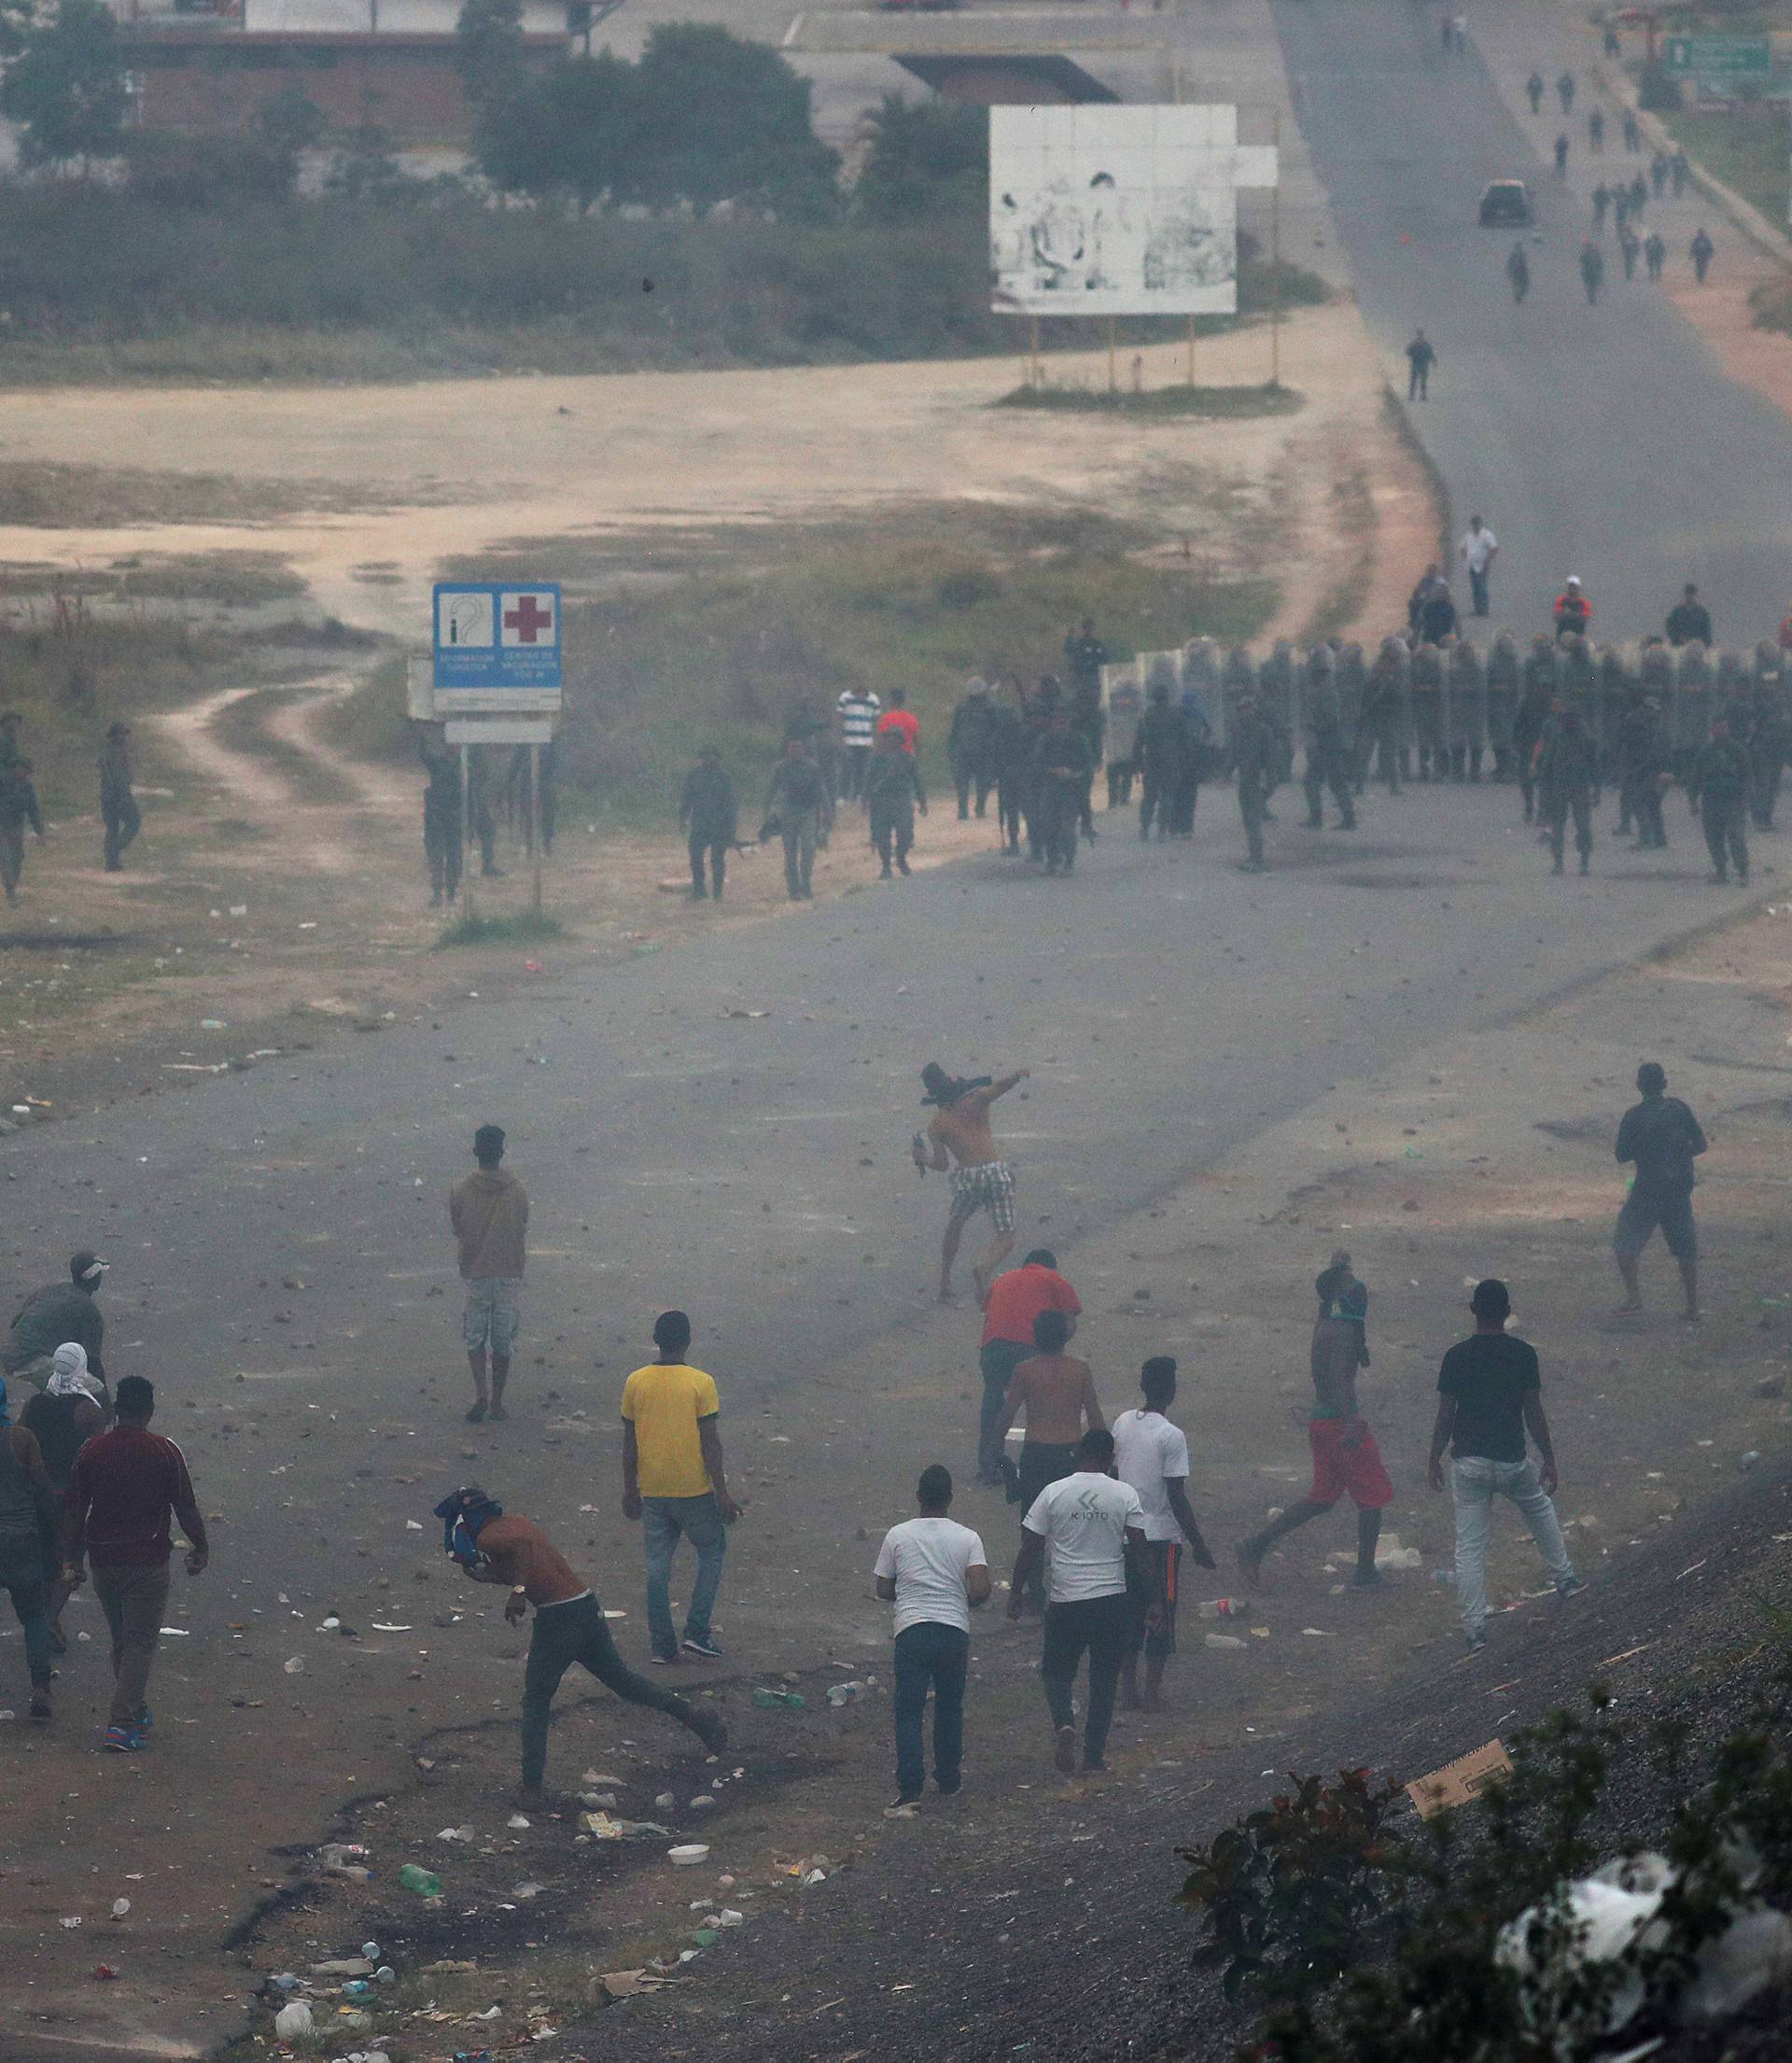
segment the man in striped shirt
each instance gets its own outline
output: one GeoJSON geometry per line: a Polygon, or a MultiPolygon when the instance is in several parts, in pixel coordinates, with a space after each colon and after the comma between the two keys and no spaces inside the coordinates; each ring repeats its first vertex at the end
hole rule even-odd
{"type": "Polygon", "coordinates": [[[882,706],[878,695],[867,688],[849,686],[836,699],[835,708],[844,754],[843,797],[863,801],[866,777],[875,742],[875,728],[882,706]]]}

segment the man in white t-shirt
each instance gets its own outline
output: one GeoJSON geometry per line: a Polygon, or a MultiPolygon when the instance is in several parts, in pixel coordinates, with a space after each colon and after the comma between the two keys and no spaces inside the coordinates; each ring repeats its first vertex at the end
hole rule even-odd
{"type": "MultiPolygon", "coordinates": [[[[1113,1478],[1114,1439],[1105,1428],[1086,1431],[1076,1449],[1074,1472],[1045,1486],[1023,1519],[1023,1543],[1012,1578],[1011,1618],[1021,1617],[1026,1586],[1049,1545],[1050,1565],[1041,1674],[1056,1733],[1055,1766],[1067,1775],[1076,1770],[1073,1687],[1084,1651],[1089,1652],[1089,1678],[1082,1767],[1085,1774],[1100,1772],[1127,1635],[1129,1579],[1146,1585],[1142,1505],[1136,1490],[1113,1478]]],[[[1153,1630],[1161,1620],[1160,1607],[1150,1606],[1146,1622],[1153,1630]]]]}
{"type": "Polygon", "coordinates": [[[1484,618],[1490,614],[1489,575],[1499,550],[1498,540],[1478,514],[1473,514],[1459,547],[1459,553],[1469,577],[1473,614],[1484,618]]]}
{"type": "Polygon", "coordinates": [[[847,799],[864,800],[865,783],[875,742],[875,729],[883,707],[878,695],[867,688],[849,686],[839,695],[834,705],[844,759],[842,793],[847,799]]]}
{"type": "Polygon", "coordinates": [[[1118,1479],[1137,1490],[1143,1511],[1143,1535],[1151,1584],[1133,1590],[1127,1650],[1120,1687],[1122,1703],[1129,1709],[1159,1710],[1165,1664],[1174,1649],[1182,1543],[1185,1538],[1195,1562],[1210,1570],[1217,1565],[1201,1535],[1188,1501],[1189,1452],[1185,1435],[1165,1416],[1176,1394],[1177,1363],[1172,1356],[1155,1356],[1144,1363],[1141,1377],[1143,1407],[1122,1413],[1113,1426],[1118,1479]],[[1161,1618],[1155,1631],[1146,1630],[1147,1612],[1155,1601],[1161,1618]],[[1140,1653],[1145,1656],[1146,1673],[1142,1696],[1137,1674],[1140,1653]]]}
{"type": "Polygon", "coordinates": [[[925,1786],[923,1719],[930,1686],[934,1693],[934,1775],[939,1792],[954,1796],[961,1786],[962,1726],[970,1631],[969,1609],[987,1602],[992,1585],[981,1537],[947,1517],[954,1488],[947,1468],[935,1463],[922,1471],[917,1487],[918,1517],[893,1527],[887,1535],[874,1567],[878,1596],[895,1604],[894,1711],[899,1808],[919,1800],[925,1786]]]}

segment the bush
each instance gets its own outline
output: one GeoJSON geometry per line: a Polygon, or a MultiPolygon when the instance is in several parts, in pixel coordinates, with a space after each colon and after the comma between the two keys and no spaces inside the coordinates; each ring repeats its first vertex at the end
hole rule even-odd
{"type": "Polygon", "coordinates": [[[871,143],[854,191],[854,205],[868,220],[910,223],[937,219],[946,210],[965,215],[982,224],[987,214],[988,117],[986,107],[938,102],[909,104],[891,92],[871,115],[871,143]]]}

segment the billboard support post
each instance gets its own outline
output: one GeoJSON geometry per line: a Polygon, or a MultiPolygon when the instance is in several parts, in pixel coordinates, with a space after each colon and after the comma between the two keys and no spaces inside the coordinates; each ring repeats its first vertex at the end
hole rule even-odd
{"type": "Polygon", "coordinates": [[[463,919],[470,924],[476,916],[471,858],[474,840],[474,821],[471,786],[471,749],[464,742],[460,747],[463,846],[461,860],[461,891],[463,919]]]}
{"type": "MultiPolygon", "coordinates": [[[[1271,227],[1271,388],[1281,386],[1281,330],[1282,316],[1282,286],[1281,270],[1280,220],[1280,171],[1270,188],[1271,227]]],[[[1280,108],[1272,112],[1272,143],[1278,166],[1280,161],[1280,108]]]]}
{"type": "Polygon", "coordinates": [[[1109,391],[1111,395],[1118,395],[1116,361],[1116,334],[1115,318],[1111,315],[1107,321],[1108,372],[1109,391]]]}

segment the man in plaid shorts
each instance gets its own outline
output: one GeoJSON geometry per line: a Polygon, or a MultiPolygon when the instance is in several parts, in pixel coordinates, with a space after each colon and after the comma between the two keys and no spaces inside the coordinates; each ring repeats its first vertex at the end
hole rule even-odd
{"type": "Polygon", "coordinates": [[[1015,1244],[1014,1172],[1001,1158],[989,1125],[989,1105],[1030,1075],[1026,1068],[999,1078],[970,1081],[949,1076],[938,1062],[930,1062],[922,1071],[926,1103],[937,1106],[924,1138],[917,1133],[911,1151],[918,1171],[944,1172],[950,1167],[951,1209],[942,1248],[940,1300],[950,1300],[952,1272],[965,1225],[982,1210],[989,1214],[997,1235],[973,1270],[979,1299],[1015,1244]]]}

